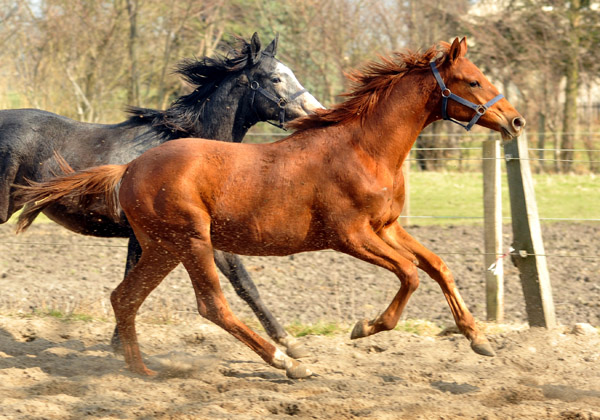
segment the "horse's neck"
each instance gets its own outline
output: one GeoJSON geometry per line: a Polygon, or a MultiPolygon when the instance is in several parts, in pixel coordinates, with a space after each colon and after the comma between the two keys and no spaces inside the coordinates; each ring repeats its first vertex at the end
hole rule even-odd
{"type": "Polygon", "coordinates": [[[409,73],[401,80],[387,99],[382,99],[380,103],[371,116],[366,118],[362,127],[359,143],[361,148],[380,162],[394,170],[400,170],[402,164],[408,155],[420,132],[428,125],[437,119],[436,112],[432,110],[437,102],[436,98],[432,98],[432,93],[435,88],[435,82],[432,76],[430,81],[426,74],[418,73],[414,74],[409,73]]]}
{"type": "Polygon", "coordinates": [[[197,132],[193,133],[194,136],[198,137],[228,141],[233,142],[241,142],[247,132],[258,120],[255,115],[249,112],[249,108],[244,105],[242,98],[243,90],[239,89],[235,89],[234,81],[222,83],[218,90],[206,101],[201,115],[198,120],[197,132]]]}

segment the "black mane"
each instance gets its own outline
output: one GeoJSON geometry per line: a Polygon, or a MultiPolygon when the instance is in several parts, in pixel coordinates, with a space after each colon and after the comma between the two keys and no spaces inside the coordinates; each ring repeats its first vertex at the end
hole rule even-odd
{"type": "Polygon", "coordinates": [[[248,67],[258,65],[262,56],[266,53],[258,54],[256,61],[252,61],[251,48],[250,44],[242,38],[236,38],[239,46],[236,50],[235,45],[228,44],[229,50],[227,55],[220,54],[213,58],[205,57],[199,60],[195,59],[185,59],[176,66],[175,72],[181,75],[184,80],[195,87],[194,91],[187,95],[183,95],[173,102],[167,110],[160,110],[130,106],[126,110],[131,116],[126,123],[135,126],[150,125],[165,138],[170,139],[193,136],[198,131],[197,122],[203,111],[208,98],[215,92],[221,82],[232,73],[239,72],[248,67]]]}

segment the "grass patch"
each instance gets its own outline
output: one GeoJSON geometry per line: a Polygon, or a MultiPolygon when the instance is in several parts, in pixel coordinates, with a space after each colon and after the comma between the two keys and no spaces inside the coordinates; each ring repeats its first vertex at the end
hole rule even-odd
{"type": "Polygon", "coordinates": [[[345,329],[341,327],[336,323],[332,322],[319,322],[315,324],[302,324],[298,322],[294,322],[285,328],[289,333],[296,337],[301,337],[309,335],[317,335],[330,336],[345,331],[345,329]]]}
{"type": "Polygon", "coordinates": [[[61,311],[57,309],[51,309],[39,310],[35,309],[32,313],[23,315],[26,317],[49,317],[56,318],[61,320],[70,321],[83,321],[88,322],[96,320],[100,320],[88,314],[80,313],[66,313],[61,311]]]}

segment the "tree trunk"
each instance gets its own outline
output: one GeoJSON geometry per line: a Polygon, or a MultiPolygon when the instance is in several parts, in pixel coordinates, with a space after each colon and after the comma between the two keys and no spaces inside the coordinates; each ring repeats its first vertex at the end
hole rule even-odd
{"type": "Polygon", "coordinates": [[[588,93],[586,109],[584,116],[586,123],[586,134],[582,138],[589,160],[589,169],[591,173],[598,173],[599,165],[598,158],[598,154],[595,150],[594,139],[594,132],[593,121],[595,120],[594,109],[594,105],[592,97],[592,85],[590,81],[586,85],[586,90],[588,93]]]}
{"type": "Polygon", "coordinates": [[[567,13],[569,21],[569,43],[565,71],[566,80],[565,93],[565,100],[563,120],[563,130],[560,155],[562,172],[566,173],[572,170],[572,166],[574,143],[577,130],[577,101],[579,78],[579,71],[578,67],[579,55],[579,37],[578,28],[580,17],[580,0],[575,0],[570,3],[569,9],[567,13]]]}
{"type": "Polygon", "coordinates": [[[545,155],[545,138],[546,122],[545,124],[546,117],[543,112],[539,112],[538,116],[539,120],[538,145],[537,143],[538,150],[539,166],[541,172],[545,171],[545,163],[544,159],[545,155]]]}
{"type": "Polygon", "coordinates": [[[127,101],[129,105],[136,106],[140,106],[139,82],[139,78],[137,66],[137,17],[139,4],[138,0],[127,0],[126,4],[129,20],[129,27],[128,48],[130,63],[129,82],[127,92],[127,101]]]}

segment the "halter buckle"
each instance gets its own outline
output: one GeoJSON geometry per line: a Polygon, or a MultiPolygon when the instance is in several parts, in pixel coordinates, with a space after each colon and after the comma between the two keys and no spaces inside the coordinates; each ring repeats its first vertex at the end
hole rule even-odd
{"type": "Polygon", "coordinates": [[[476,110],[476,111],[480,116],[485,114],[485,113],[487,109],[484,105],[479,105],[476,110]]]}

